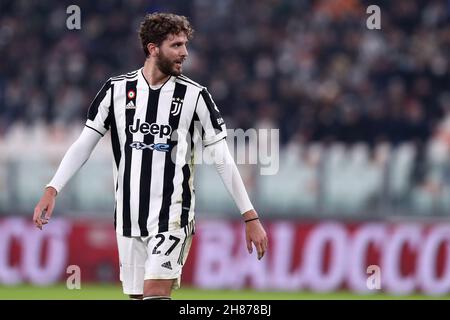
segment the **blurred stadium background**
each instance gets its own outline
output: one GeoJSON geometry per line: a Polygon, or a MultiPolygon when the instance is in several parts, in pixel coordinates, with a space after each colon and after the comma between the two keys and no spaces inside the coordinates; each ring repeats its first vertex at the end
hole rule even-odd
{"type": "Polygon", "coordinates": [[[136,31],[144,13],[158,11],[188,15],[196,31],[183,73],[209,88],[230,129],[269,128],[280,129],[279,172],[274,175],[260,175],[260,165],[239,165],[249,193],[269,233],[270,251],[261,262],[246,253],[239,213],[212,167],[198,166],[196,179],[198,231],[183,276],[184,289],[174,295],[180,298],[293,298],[423,297],[448,298],[450,293],[450,58],[450,2],[446,0],[412,1],[306,0],[130,1],[0,1],[0,215],[0,298],[76,298],[124,298],[118,285],[118,264],[113,225],[112,155],[108,138],[103,138],[92,157],[59,196],[53,220],[42,233],[31,225],[32,210],[68,147],[82,130],[87,108],[105,79],[141,67],[143,58],[136,31]],[[82,288],[92,288],[72,293],[65,286],[69,264],[81,267],[82,288]],[[81,8],[81,30],[66,29],[66,7],[75,3],[81,8]],[[381,30],[368,30],[366,8],[374,3],[381,7],[381,30]],[[377,265],[381,274],[380,288],[369,288],[378,273],[370,265],[377,265]]]}

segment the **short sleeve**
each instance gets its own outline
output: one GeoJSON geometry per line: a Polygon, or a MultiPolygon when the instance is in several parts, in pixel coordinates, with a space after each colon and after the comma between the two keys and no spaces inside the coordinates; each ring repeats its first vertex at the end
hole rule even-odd
{"type": "Polygon", "coordinates": [[[196,114],[201,123],[202,129],[202,135],[203,145],[206,146],[214,143],[226,137],[226,126],[218,108],[206,88],[200,92],[196,108],[196,114]]]}
{"type": "Polygon", "coordinates": [[[95,97],[90,106],[87,115],[86,127],[90,128],[98,133],[103,136],[110,128],[111,117],[113,104],[112,89],[111,80],[108,80],[102,87],[95,97]]]}

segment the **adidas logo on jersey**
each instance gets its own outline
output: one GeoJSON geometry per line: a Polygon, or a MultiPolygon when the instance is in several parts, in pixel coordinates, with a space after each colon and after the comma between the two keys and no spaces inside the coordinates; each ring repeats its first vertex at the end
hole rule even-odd
{"type": "Polygon", "coordinates": [[[134,103],[132,102],[134,101],[131,101],[126,105],[126,109],[136,109],[136,107],[134,103]]]}
{"type": "Polygon", "coordinates": [[[168,269],[172,270],[171,264],[170,261],[166,261],[168,262],[163,263],[161,266],[168,269]]]}

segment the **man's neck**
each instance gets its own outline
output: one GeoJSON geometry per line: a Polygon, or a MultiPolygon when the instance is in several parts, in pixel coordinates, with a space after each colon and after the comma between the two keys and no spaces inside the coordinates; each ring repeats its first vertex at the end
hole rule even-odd
{"type": "Polygon", "coordinates": [[[146,59],[144,64],[143,73],[144,77],[151,86],[157,86],[162,84],[167,81],[167,79],[171,76],[161,72],[154,62],[149,59],[146,59]]]}

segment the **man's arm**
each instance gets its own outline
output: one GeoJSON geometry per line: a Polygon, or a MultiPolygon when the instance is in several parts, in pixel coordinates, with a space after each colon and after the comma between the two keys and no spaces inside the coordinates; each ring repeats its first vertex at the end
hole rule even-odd
{"type": "Polygon", "coordinates": [[[267,249],[268,241],[266,233],[260,221],[257,213],[254,209],[250,201],[243,182],[235,163],[230,153],[225,138],[219,141],[205,147],[205,149],[214,160],[215,166],[226,188],[232,197],[241,213],[246,225],[246,238],[247,248],[250,254],[253,250],[252,241],[255,246],[258,254],[258,259],[261,259],[264,255],[267,249]]]}
{"type": "Polygon", "coordinates": [[[95,131],[87,127],[85,127],[79,137],[71,146],[66,153],[54,177],[46,187],[43,195],[34,210],[33,221],[40,230],[47,223],[51,216],[55,205],[55,200],[56,196],[71,178],[83,165],[88,159],[101,137],[101,135],[95,131]],[[45,212],[44,216],[41,215],[45,212]]]}

